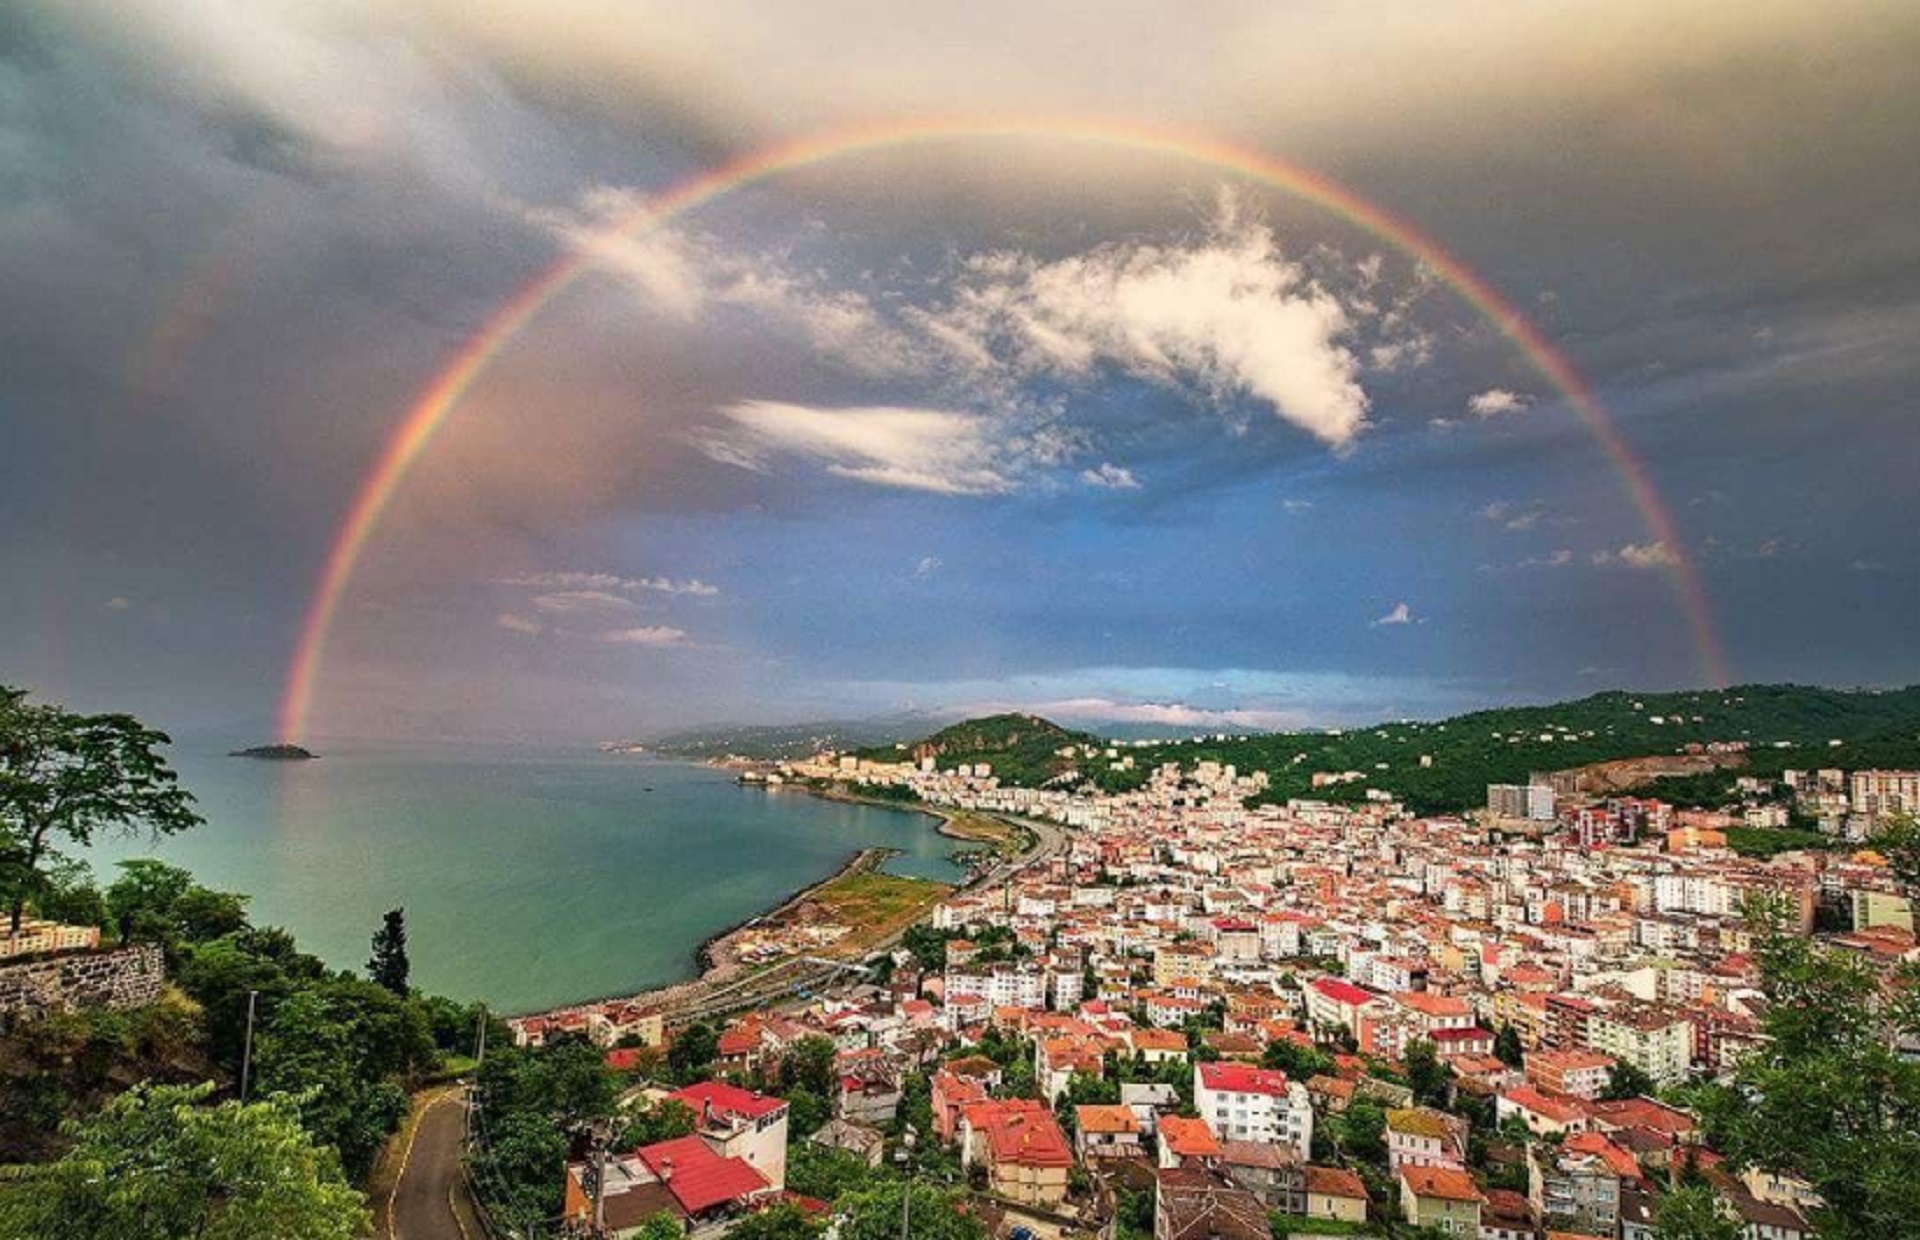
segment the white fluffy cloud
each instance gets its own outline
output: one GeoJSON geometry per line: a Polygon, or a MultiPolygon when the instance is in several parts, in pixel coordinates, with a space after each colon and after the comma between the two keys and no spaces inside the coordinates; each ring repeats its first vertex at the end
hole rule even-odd
{"type": "Polygon", "coordinates": [[[1303,712],[1252,708],[1208,708],[1180,702],[1126,701],[1103,697],[1078,697],[1022,704],[1020,708],[1048,718],[1087,724],[1118,723],[1186,729],[1267,730],[1302,726],[1303,712]]]}
{"type": "Polygon", "coordinates": [[[1081,480],[1088,485],[1098,488],[1118,490],[1138,490],[1141,485],[1131,469],[1108,462],[1095,468],[1082,471],[1081,480]]]}
{"type": "Polygon", "coordinates": [[[920,343],[880,313],[863,291],[834,287],[823,273],[801,268],[784,256],[733,249],[710,236],[668,223],[648,224],[648,197],[625,187],[599,186],[584,192],[572,208],[521,208],[519,216],[609,272],[624,277],[643,302],[670,317],[684,322],[717,308],[752,313],[757,321],[807,341],[813,348],[860,372],[881,375],[915,372],[928,366],[928,353],[920,343]]]}
{"type": "Polygon", "coordinates": [[[964,357],[1021,372],[1088,379],[1104,364],[1134,376],[1196,392],[1221,405],[1247,396],[1270,407],[1277,416],[1334,446],[1347,444],[1365,428],[1369,401],[1359,382],[1360,363],[1346,343],[1352,324],[1342,302],[1284,256],[1273,231],[1226,196],[1205,237],[1176,245],[1112,244],[1052,262],[1008,250],[981,255],[967,261],[951,303],[924,315],[931,333],[964,357]]]}
{"type": "Polygon", "coordinates": [[[688,635],[683,629],[665,625],[654,625],[605,631],[594,635],[595,640],[608,644],[633,645],[661,648],[685,645],[688,635]]]}
{"type": "Polygon", "coordinates": [[[697,578],[677,579],[663,576],[627,577],[605,572],[557,571],[523,574],[500,579],[500,585],[530,587],[545,590],[613,592],[655,592],[670,595],[713,597],[720,593],[718,587],[697,578]]]}
{"type": "MultiPolygon", "coordinates": [[[[1353,315],[1329,285],[1330,254],[1318,256],[1314,273],[1284,255],[1273,230],[1226,192],[1200,236],[1164,243],[1111,243],[1054,261],[1007,249],[962,257],[950,272],[912,290],[835,287],[823,272],[801,269],[785,256],[743,254],[674,227],[626,228],[646,211],[644,200],[628,191],[600,189],[569,211],[525,211],[526,218],[627,279],[640,297],[676,319],[715,309],[733,309],[807,340],[817,353],[857,372],[918,380],[930,393],[929,405],[1034,421],[1036,411],[1023,386],[1033,378],[1087,384],[1116,373],[1165,385],[1232,414],[1249,401],[1332,446],[1347,445],[1366,428],[1369,405],[1354,340],[1362,326],[1373,333],[1395,331],[1366,297],[1355,295],[1353,315]]],[[[1009,489],[1010,480],[991,468],[895,469],[842,462],[839,467],[871,481],[971,493],[1009,489]]],[[[725,436],[704,445],[715,458],[754,468],[753,447],[725,436]]],[[[1056,425],[1052,463],[1066,464],[1087,445],[1056,425]]],[[[1377,262],[1335,270],[1356,290],[1380,281],[1377,262]]],[[[1100,465],[1083,473],[1085,482],[1127,489],[1125,469],[1100,465]]],[[[1035,464],[1045,464],[1046,442],[1036,431],[1023,446],[1035,464]]],[[[756,421],[753,409],[773,402],[749,402],[724,411],[737,421],[756,421]]],[[[1425,360],[1401,350],[1392,353],[1395,368],[1425,360]]],[[[805,437],[817,443],[836,437],[818,424],[805,437]]]]}
{"type": "Polygon", "coordinates": [[[1592,555],[1592,561],[1595,565],[1605,567],[1620,567],[1639,570],[1655,569],[1676,566],[1680,562],[1678,554],[1664,541],[1655,540],[1640,544],[1625,544],[1617,550],[1602,550],[1592,555]]]}
{"type": "Polygon", "coordinates": [[[728,431],[695,438],[696,446],[722,462],[766,472],[775,455],[792,455],[814,460],[833,474],[881,486],[957,495],[994,494],[1013,490],[1022,446],[997,442],[995,423],[982,416],[946,410],[898,407],[823,408],[784,402],[755,400],[736,403],[719,410],[732,424],[728,431]]]}
{"type": "Polygon", "coordinates": [[[1469,397],[1466,406],[1467,412],[1481,419],[1486,419],[1523,412],[1532,405],[1532,397],[1508,389],[1492,388],[1469,397]]]}
{"type": "Polygon", "coordinates": [[[1385,614],[1370,623],[1375,627],[1408,625],[1414,623],[1414,617],[1409,604],[1403,601],[1397,603],[1385,614]]]}
{"type": "Polygon", "coordinates": [[[530,603],[536,610],[555,615],[585,615],[615,613],[634,610],[638,607],[633,601],[621,595],[599,590],[570,590],[537,595],[530,603]]]}

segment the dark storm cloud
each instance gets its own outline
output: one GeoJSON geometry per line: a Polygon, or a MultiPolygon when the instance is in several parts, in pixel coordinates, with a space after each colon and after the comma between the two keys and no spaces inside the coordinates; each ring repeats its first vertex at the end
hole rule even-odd
{"type": "MultiPolygon", "coordinates": [[[[595,190],[651,191],[767,141],[835,123],[953,112],[1152,117],[1327,169],[1437,237],[1528,311],[1597,389],[1677,510],[1745,674],[1900,680],[1914,673],[1897,617],[1918,604],[1914,333],[1920,326],[1919,10],[1908,4],[1576,5],[1227,4],[1196,15],[1133,5],[1089,28],[1078,12],[1029,6],[659,5],[131,0],[114,6],[12,5],[0,11],[0,521],[6,528],[0,674],[99,702],[213,718],[262,714],[318,564],[359,477],[426,381],[505,297],[579,238],[595,190]]],[[[889,361],[917,312],[949,312],[967,259],[1000,252],[1020,271],[1193,242],[1222,173],[1067,145],[957,146],[852,160],[744,193],[688,224],[690,276],[655,249],[642,275],[605,262],[497,360],[391,511],[339,636],[340,718],[404,724],[406,696],[502,671],[488,710],[592,696],[580,729],[611,729],[639,702],[659,717],[784,711],[783,701],[884,706],[917,680],[981,701],[996,670],[1061,703],[1213,681],[1125,675],[1125,668],[1240,668],[1211,709],[1273,693],[1258,675],[1310,674],[1325,703],[1441,702],[1585,689],[1585,665],[1648,683],[1698,675],[1662,574],[1595,564],[1649,538],[1602,454],[1524,359],[1443,289],[1410,311],[1432,359],[1396,370],[1364,362],[1365,426],[1332,453],[1342,421],[1283,419],[1246,383],[1229,402],[1185,372],[1171,383],[1109,337],[1087,374],[1028,364],[966,375],[889,361]],[[514,604],[476,587],[517,567],[725,578],[723,603],[662,600],[632,630],[685,630],[684,652],[502,627],[514,604]],[[902,410],[996,418],[970,453],[931,457],[904,440],[902,410]],[[752,439],[733,410],[776,406],[826,414],[752,439]],[[953,479],[933,465],[1008,482],[961,496],[897,489],[953,479]],[[1499,501],[1553,513],[1516,529],[1473,515],[1499,501]],[[1467,405],[1490,389],[1515,393],[1512,412],[1481,419],[1467,405]],[[850,440],[834,410],[889,410],[850,440]],[[1401,602],[1427,624],[1374,627],[1401,602]],[[1391,679],[1336,693],[1327,676],[1391,679]]],[[[1282,248],[1349,301],[1370,239],[1298,203],[1262,197],[1282,248]]],[[[1412,265],[1387,254],[1387,291],[1412,288],[1412,265]]]]}

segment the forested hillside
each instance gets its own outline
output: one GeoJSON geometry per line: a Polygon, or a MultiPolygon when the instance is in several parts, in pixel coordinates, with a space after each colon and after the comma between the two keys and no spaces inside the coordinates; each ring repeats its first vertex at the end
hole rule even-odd
{"type": "MultiPolygon", "coordinates": [[[[1270,801],[1302,796],[1359,798],[1368,785],[1393,790],[1419,812],[1456,812],[1483,804],[1488,783],[1525,782],[1529,774],[1631,757],[1681,752],[1689,745],[1743,740],[1749,747],[1743,770],[1769,776],[1789,767],[1920,766],[1920,688],[1851,691],[1792,685],[1748,685],[1727,689],[1648,694],[1612,691],[1553,705],[1493,709],[1431,722],[1405,721],[1347,730],[1196,739],[1127,749],[1134,769],[1120,771],[1102,759],[1086,772],[1098,786],[1113,791],[1139,785],[1153,767],[1170,761],[1189,766],[1206,759],[1271,774],[1270,801]],[[1313,772],[1361,771],[1366,779],[1328,789],[1312,789],[1313,772]]],[[[1087,738],[1029,716],[996,716],[943,730],[908,751],[937,753],[941,767],[986,759],[1007,783],[1036,784],[1057,774],[1065,763],[1032,759],[1087,738]],[[1028,760],[1010,761],[995,754],[1019,753],[1028,760]]]]}

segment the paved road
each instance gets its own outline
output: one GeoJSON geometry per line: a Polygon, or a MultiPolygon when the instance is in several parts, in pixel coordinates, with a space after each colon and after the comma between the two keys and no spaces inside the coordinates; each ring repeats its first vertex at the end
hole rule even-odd
{"type": "Polygon", "coordinates": [[[483,1240],[484,1236],[459,1170],[466,1108],[462,1089],[450,1089],[423,1099],[418,1123],[407,1146],[391,1197],[375,1201],[376,1235],[382,1240],[483,1240]]]}

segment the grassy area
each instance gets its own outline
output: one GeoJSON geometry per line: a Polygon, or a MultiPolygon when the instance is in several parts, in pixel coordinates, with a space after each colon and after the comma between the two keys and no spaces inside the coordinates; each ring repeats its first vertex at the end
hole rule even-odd
{"type": "Polygon", "coordinates": [[[1355,1236],[1380,1234],[1367,1224],[1274,1212],[1269,1215],[1275,1237],[1293,1235],[1355,1236]]]}
{"type": "Polygon", "coordinates": [[[1819,832],[1780,828],[1731,827],[1726,832],[1728,847],[1742,856],[1766,858],[1782,852],[1800,850],[1823,850],[1833,847],[1835,841],[1819,832]]]}
{"type": "Polygon", "coordinates": [[[860,950],[910,925],[952,891],[948,885],[924,879],[908,878],[869,870],[844,875],[822,886],[810,899],[825,911],[825,919],[852,927],[854,932],[839,946],[860,950]]]}
{"type": "Polygon", "coordinates": [[[1033,844],[1034,838],[1031,831],[1001,819],[979,815],[962,813],[950,818],[943,831],[952,837],[986,844],[1003,857],[1017,856],[1033,844]]]}

